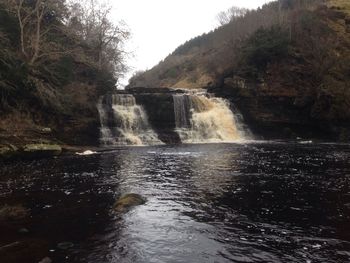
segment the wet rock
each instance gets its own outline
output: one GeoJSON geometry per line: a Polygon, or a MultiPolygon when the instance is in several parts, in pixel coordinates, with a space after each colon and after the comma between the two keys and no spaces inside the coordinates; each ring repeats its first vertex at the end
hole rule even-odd
{"type": "Polygon", "coordinates": [[[126,212],[133,207],[136,206],[140,205],[145,204],[146,200],[145,198],[144,198],[140,195],[132,193],[124,195],[122,197],[118,199],[116,203],[114,205],[114,210],[117,212],[126,212]]]}
{"type": "Polygon", "coordinates": [[[174,130],[176,127],[175,123],[174,106],[174,101],[173,99],[174,91],[167,90],[168,92],[163,91],[158,93],[152,92],[147,90],[148,93],[132,93],[136,100],[137,104],[142,105],[147,114],[149,122],[152,127],[158,135],[159,139],[163,142],[167,144],[174,144],[181,143],[181,140],[179,136],[174,130]]]}
{"type": "Polygon", "coordinates": [[[12,206],[7,206],[7,205],[1,208],[0,209],[0,221],[3,220],[20,220],[25,218],[28,217],[29,213],[29,209],[24,208],[22,205],[12,206]]]}
{"type": "Polygon", "coordinates": [[[30,231],[26,228],[22,228],[18,230],[18,233],[23,234],[28,234],[29,232],[30,231]]]}
{"type": "Polygon", "coordinates": [[[17,155],[18,153],[18,148],[14,146],[9,144],[10,145],[0,145],[0,159],[10,159],[17,155]]]}
{"type": "Polygon", "coordinates": [[[23,157],[28,158],[36,158],[51,157],[60,155],[62,152],[62,147],[58,145],[52,144],[28,144],[23,147],[22,152],[23,153],[23,157]]]}
{"type": "Polygon", "coordinates": [[[52,260],[48,257],[46,257],[39,262],[40,263],[52,263],[52,260]]]}

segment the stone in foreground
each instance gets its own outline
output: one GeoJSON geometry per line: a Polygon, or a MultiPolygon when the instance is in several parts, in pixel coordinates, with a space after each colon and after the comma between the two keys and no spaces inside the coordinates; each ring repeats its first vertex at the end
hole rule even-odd
{"type": "Polygon", "coordinates": [[[114,210],[117,212],[121,212],[121,213],[129,211],[132,207],[145,204],[146,200],[145,198],[144,198],[140,195],[132,193],[124,195],[122,197],[118,199],[116,203],[114,205],[114,210]]]}

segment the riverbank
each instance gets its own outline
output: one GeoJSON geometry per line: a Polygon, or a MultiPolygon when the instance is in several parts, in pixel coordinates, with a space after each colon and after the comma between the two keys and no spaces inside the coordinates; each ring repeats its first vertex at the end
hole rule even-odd
{"type": "Polygon", "coordinates": [[[20,160],[30,160],[46,158],[61,156],[80,154],[81,155],[87,155],[91,154],[95,152],[103,151],[103,148],[95,146],[78,146],[74,145],[60,144],[56,142],[48,141],[41,141],[35,142],[25,144],[16,144],[16,145],[9,143],[0,144],[0,162],[10,162],[20,160]]]}

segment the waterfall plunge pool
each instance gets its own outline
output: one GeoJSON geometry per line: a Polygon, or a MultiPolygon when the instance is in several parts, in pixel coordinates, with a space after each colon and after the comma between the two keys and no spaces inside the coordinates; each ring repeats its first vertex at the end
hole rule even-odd
{"type": "Polygon", "coordinates": [[[173,146],[126,147],[88,156],[67,156],[54,159],[15,163],[0,167],[0,205],[22,205],[30,210],[30,217],[17,221],[5,222],[0,220],[0,258],[2,263],[14,262],[18,263],[38,262],[46,256],[54,262],[89,262],[94,263],[147,262],[349,262],[350,256],[350,145],[323,144],[269,143],[185,145],[173,146]],[[132,192],[147,197],[147,203],[121,215],[114,214],[111,209],[115,201],[120,195],[132,192]],[[18,244],[13,248],[7,244],[18,244]]]}

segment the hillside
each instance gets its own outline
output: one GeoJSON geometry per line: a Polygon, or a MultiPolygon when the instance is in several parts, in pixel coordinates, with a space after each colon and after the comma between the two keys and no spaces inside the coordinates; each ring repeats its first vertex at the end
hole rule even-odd
{"type": "Polygon", "coordinates": [[[71,2],[49,0],[23,1],[1,0],[0,6],[0,146],[9,144],[20,145],[31,143],[64,143],[80,145],[98,144],[99,128],[99,118],[96,106],[99,96],[113,90],[118,78],[118,74],[122,72],[123,63],[119,45],[128,34],[111,23],[108,16],[110,11],[109,7],[100,5],[95,1],[71,2]]]}
{"type": "Polygon", "coordinates": [[[230,22],[205,35],[194,38],[178,48],[169,56],[152,69],[131,79],[130,86],[191,88],[205,88],[232,101],[239,109],[254,132],[267,138],[291,138],[302,137],[349,141],[350,99],[350,75],[348,71],[350,60],[350,2],[341,0],[319,1],[280,0],[268,4],[257,10],[249,11],[243,16],[233,17],[230,22]]]}

